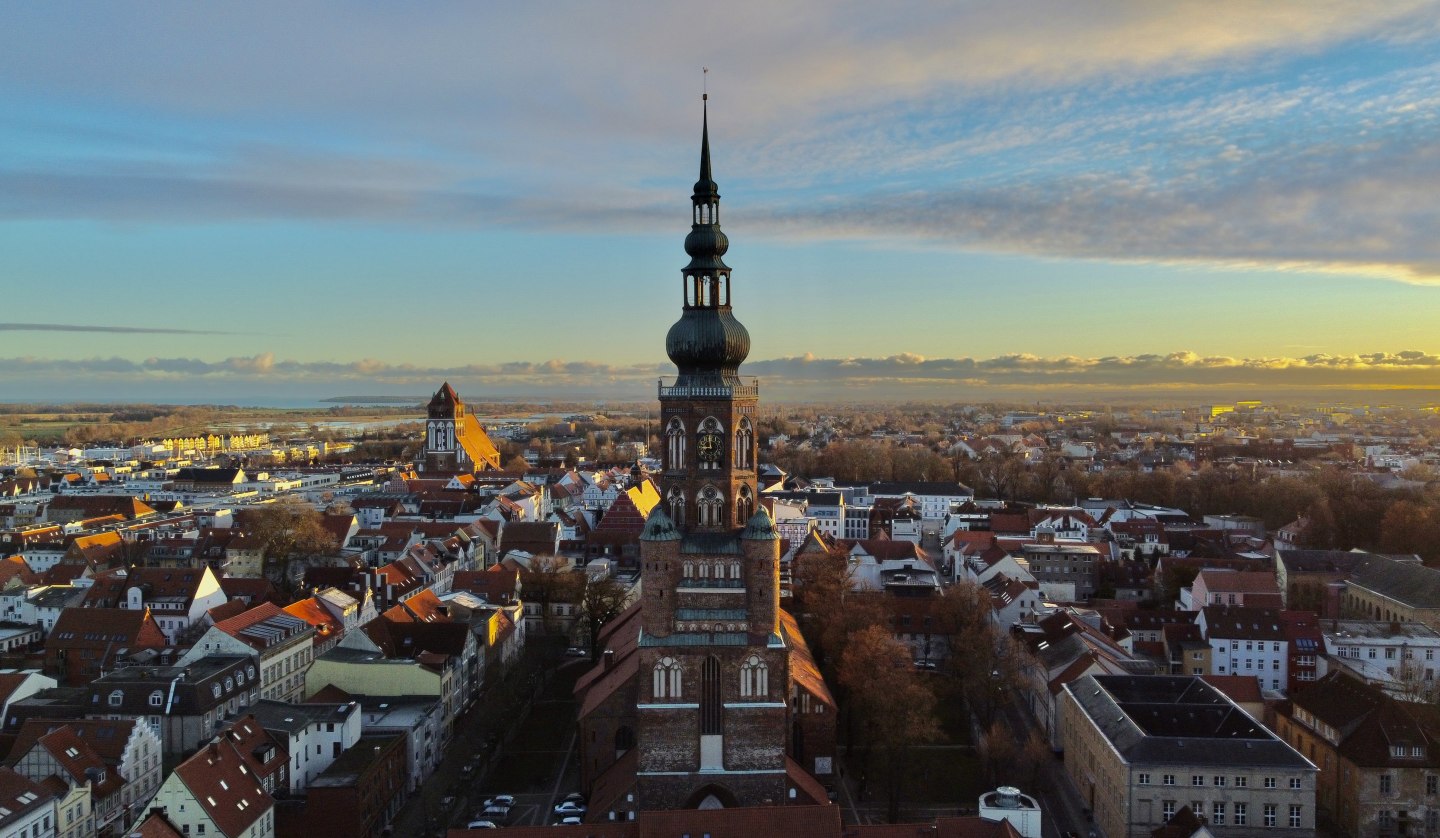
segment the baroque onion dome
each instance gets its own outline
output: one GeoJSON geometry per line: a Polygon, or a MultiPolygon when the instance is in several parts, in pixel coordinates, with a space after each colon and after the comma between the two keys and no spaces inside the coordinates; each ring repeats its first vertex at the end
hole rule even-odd
{"type": "Polygon", "coordinates": [[[718,187],[712,178],[708,137],[708,111],[704,116],[699,180],[695,184],[692,199],[692,229],[685,239],[685,250],[692,260],[682,271],[684,279],[684,304],[681,318],[669,330],[666,340],[667,354],[678,369],[677,385],[736,384],[738,368],[750,351],[749,331],[731,314],[730,269],[722,259],[728,248],[728,239],[720,228],[718,187]]]}

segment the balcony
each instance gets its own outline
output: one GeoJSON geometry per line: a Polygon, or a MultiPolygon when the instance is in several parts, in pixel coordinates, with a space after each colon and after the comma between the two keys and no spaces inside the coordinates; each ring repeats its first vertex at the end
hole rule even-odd
{"type": "Polygon", "coordinates": [[[758,379],[752,378],[735,385],[722,384],[708,385],[678,385],[666,386],[663,379],[658,382],[658,394],[660,398],[730,398],[741,397],[758,398],[758,379]]]}

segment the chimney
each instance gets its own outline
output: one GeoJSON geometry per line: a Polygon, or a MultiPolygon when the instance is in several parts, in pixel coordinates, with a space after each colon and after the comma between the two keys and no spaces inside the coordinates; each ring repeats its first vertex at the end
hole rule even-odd
{"type": "Polygon", "coordinates": [[[603,661],[604,667],[607,671],[612,668],[614,663],[615,657],[613,649],[605,649],[603,653],[603,661]]]}

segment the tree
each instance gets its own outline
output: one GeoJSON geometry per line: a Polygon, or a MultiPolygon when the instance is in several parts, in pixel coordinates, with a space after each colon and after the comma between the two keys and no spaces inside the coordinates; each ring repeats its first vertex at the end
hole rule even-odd
{"type": "Polygon", "coordinates": [[[962,582],[945,589],[937,615],[943,629],[950,631],[950,652],[945,661],[945,666],[958,697],[964,701],[972,716],[983,726],[991,723],[1000,704],[1010,696],[1027,689],[1026,670],[1031,661],[1028,650],[996,624],[991,596],[985,588],[972,582],[962,582]]]}
{"type": "Polygon", "coordinates": [[[556,556],[540,555],[533,558],[529,564],[529,568],[521,571],[522,588],[525,599],[539,605],[542,618],[542,630],[548,635],[553,629],[552,605],[558,603],[579,604],[584,591],[585,574],[571,571],[569,561],[556,556]]]}
{"type": "Polygon", "coordinates": [[[587,581],[581,601],[581,615],[585,622],[589,635],[590,650],[592,659],[596,658],[598,651],[599,634],[604,626],[625,610],[628,591],[613,578],[608,576],[601,579],[591,579],[587,581]]]}
{"type": "Polygon", "coordinates": [[[829,670],[839,661],[845,647],[855,632],[888,622],[888,613],[881,595],[852,590],[852,570],[845,552],[829,552],[825,553],[808,553],[797,556],[792,573],[793,589],[812,649],[822,667],[829,670]]]}
{"type": "Polygon", "coordinates": [[[861,761],[862,776],[868,767],[873,752],[884,777],[888,819],[893,823],[899,820],[900,794],[908,779],[908,752],[912,747],[941,739],[941,733],[935,712],[935,696],[913,667],[909,648],[895,640],[885,627],[876,625],[858,631],[847,645],[839,663],[838,680],[847,693],[846,710],[858,724],[864,744],[861,761]]]}
{"type": "Polygon", "coordinates": [[[287,496],[275,502],[247,512],[243,523],[246,533],[261,545],[263,573],[285,593],[292,593],[297,589],[305,567],[311,564],[319,557],[334,553],[337,547],[335,538],[323,525],[323,518],[317,510],[298,498],[287,496]]]}
{"type": "Polygon", "coordinates": [[[1385,513],[1380,526],[1380,547],[1385,553],[1418,554],[1428,562],[1440,556],[1440,532],[1436,532],[1440,524],[1440,517],[1435,508],[1410,500],[1401,500],[1392,504],[1385,513]]]}
{"type": "Polygon", "coordinates": [[[988,725],[981,737],[978,746],[988,776],[993,784],[1000,785],[1019,756],[1020,749],[1013,732],[1003,719],[996,719],[988,725]]]}

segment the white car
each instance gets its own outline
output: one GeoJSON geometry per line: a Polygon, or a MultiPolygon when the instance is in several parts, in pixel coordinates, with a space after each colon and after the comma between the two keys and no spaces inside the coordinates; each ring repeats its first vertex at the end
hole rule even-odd
{"type": "Polygon", "coordinates": [[[493,821],[485,820],[475,820],[468,823],[466,827],[468,829],[496,829],[499,827],[493,821]]]}
{"type": "Polygon", "coordinates": [[[571,815],[559,819],[554,823],[557,825],[583,825],[583,819],[578,816],[571,815]]]}
{"type": "Polygon", "coordinates": [[[515,799],[513,795],[505,794],[500,794],[484,800],[483,806],[496,806],[513,807],[515,803],[515,799]]]}
{"type": "Polygon", "coordinates": [[[585,804],[570,800],[566,800],[561,803],[554,806],[553,811],[556,816],[566,816],[571,815],[582,816],[586,813],[587,809],[585,804]]]}

